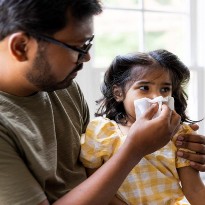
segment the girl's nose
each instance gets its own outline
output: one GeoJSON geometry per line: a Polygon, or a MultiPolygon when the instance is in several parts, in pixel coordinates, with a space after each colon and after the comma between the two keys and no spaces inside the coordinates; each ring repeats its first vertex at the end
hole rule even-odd
{"type": "Polygon", "coordinates": [[[158,92],[157,92],[150,94],[150,97],[148,98],[153,99],[157,97],[161,96],[162,95],[158,92]]]}

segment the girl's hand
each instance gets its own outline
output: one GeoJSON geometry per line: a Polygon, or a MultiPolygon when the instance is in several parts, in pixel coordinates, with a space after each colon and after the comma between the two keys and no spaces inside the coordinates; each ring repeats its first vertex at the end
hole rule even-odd
{"type": "MultiPolygon", "coordinates": [[[[179,148],[185,148],[195,152],[195,153],[181,151],[181,150],[177,152],[177,155],[180,157],[187,159],[191,161],[190,164],[196,170],[205,172],[205,136],[193,133],[194,134],[187,134],[179,135],[177,138],[176,142],[176,146],[179,148]]],[[[198,130],[198,125],[194,124],[195,125],[190,125],[193,130],[198,130]]]]}

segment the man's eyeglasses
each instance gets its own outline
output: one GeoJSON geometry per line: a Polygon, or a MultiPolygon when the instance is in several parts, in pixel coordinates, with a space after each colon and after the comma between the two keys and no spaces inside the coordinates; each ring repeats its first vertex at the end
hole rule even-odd
{"type": "Polygon", "coordinates": [[[93,33],[92,37],[87,40],[81,48],[77,47],[64,43],[49,36],[42,34],[31,34],[31,36],[36,37],[36,38],[41,39],[48,42],[55,44],[62,47],[66,49],[73,50],[79,53],[77,61],[77,63],[80,62],[89,51],[93,44],[94,35],[93,33]]]}

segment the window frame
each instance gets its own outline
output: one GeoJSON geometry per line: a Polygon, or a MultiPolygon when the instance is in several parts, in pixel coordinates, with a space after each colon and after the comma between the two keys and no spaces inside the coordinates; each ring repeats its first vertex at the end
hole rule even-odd
{"type": "MultiPolygon", "coordinates": [[[[203,0],[199,0],[198,2],[194,0],[188,0],[189,12],[189,31],[188,38],[189,46],[188,44],[189,54],[189,60],[190,58],[189,65],[190,71],[195,74],[191,79],[189,86],[189,89],[195,94],[189,93],[190,97],[190,103],[195,103],[197,106],[189,105],[188,109],[192,109],[190,113],[192,114],[194,119],[199,119],[203,118],[202,113],[205,113],[204,104],[204,96],[205,96],[204,92],[201,92],[199,88],[204,88],[204,64],[199,66],[198,61],[198,54],[199,56],[198,49],[199,41],[197,33],[198,27],[198,18],[199,12],[197,11],[201,8],[200,3],[204,4],[203,0]]],[[[92,60],[84,66],[87,67],[79,75],[78,80],[84,93],[90,109],[91,114],[91,118],[93,118],[97,107],[96,106],[95,101],[101,97],[100,88],[99,82],[102,80],[102,74],[105,68],[95,68],[92,60]]],[[[145,34],[144,21],[144,16],[146,11],[153,12],[164,12],[166,11],[149,10],[145,9],[143,4],[143,0],[141,0],[142,8],[137,8],[133,10],[141,11],[140,25],[141,29],[140,30],[140,44],[139,51],[145,51],[145,43],[144,38],[145,34]]],[[[198,124],[200,125],[199,133],[205,133],[205,129],[204,124],[203,122],[198,124]]],[[[114,9],[127,10],[125,11],[132,10],[134,9],[112,7],[104,7],[104,9],[114,9]]],[[[94,51],[93,47],[91,50],[91,56],[95,59],[94,51]]],[[[179,14],[179,12],[167,11],[167,13],[174,13],[179,14]]],[[[189,117],[192,119],[192,116],[189,117]]],[[[201,25],[202,28],[202,22],[201,25]]]]}

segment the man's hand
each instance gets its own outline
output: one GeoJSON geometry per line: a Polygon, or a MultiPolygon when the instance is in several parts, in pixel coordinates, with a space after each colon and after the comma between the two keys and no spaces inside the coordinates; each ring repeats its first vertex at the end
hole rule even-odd
{"type": "MultiPolygon", "coordinates": [[[[195,152],[195,153],[181,151],[181,150],[177,152],[177,155],[180,157],[187,159],[191,161],[190,164],[196,170],[205,172],[205,136],[193,133],[194,134],[187,134],[179,135],[177,138],[176,142],[176,146],[179,148],[185,148],[195,152]]],[[[198,125],[194,124],[192,125],[190,125],[192,129],[196,131],[199,128],[198,125]]]]}
{"type": "Polygon", "coordinates": [[[157,104],[155,104],[144,113],[144,115],[137,119],[130,129],[127,138],[131,145],[130,147],[143,157],[144,156],[153,152],[166,145],[177,131],[180,124],[180,117],[175,111],[171,111],[168,107],[167,105],[163,105],[161,113],[159,117],[152,119],[155,113],[157,112],[158,108],[157,104]]]}

